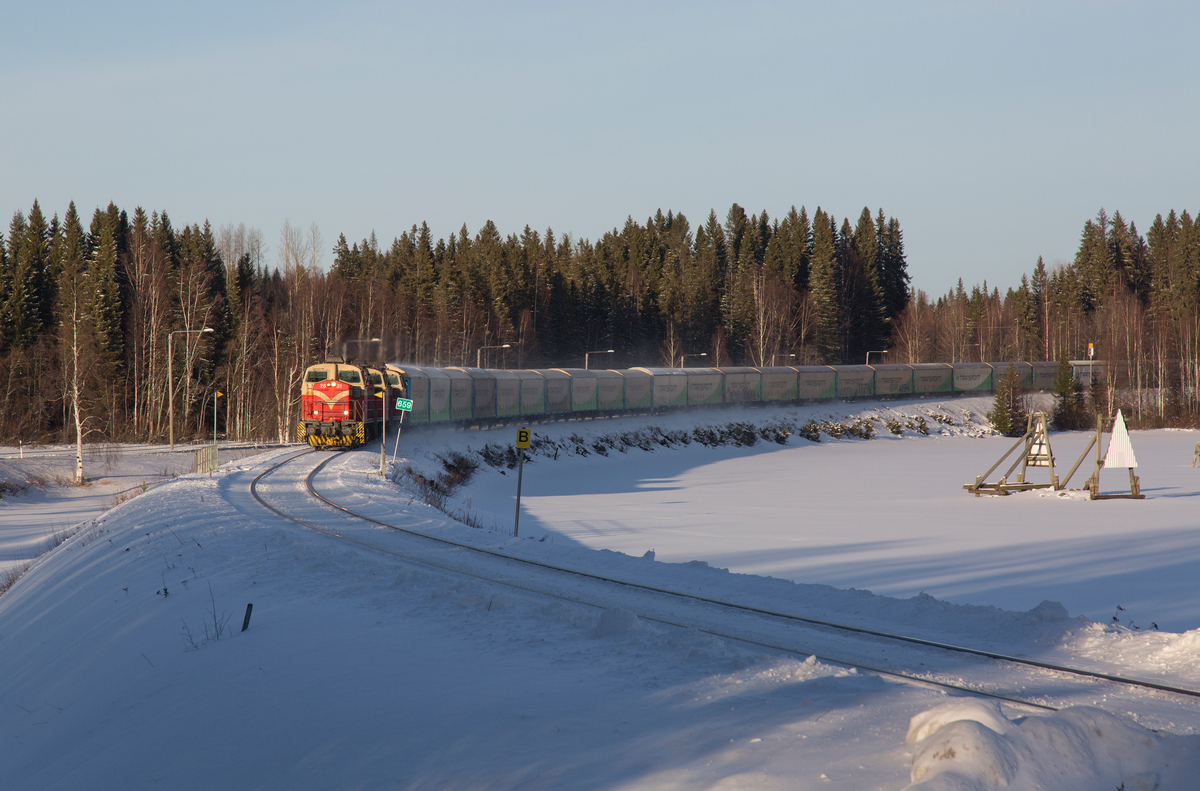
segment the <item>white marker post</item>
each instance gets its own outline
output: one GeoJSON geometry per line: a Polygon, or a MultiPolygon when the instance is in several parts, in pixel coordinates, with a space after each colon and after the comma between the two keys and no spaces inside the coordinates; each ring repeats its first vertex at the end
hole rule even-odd
{"type": "Polygon", "coordinates": [[[400,418],[396,435],[392,462],[395,463],[397,457],[399,440],[405,414],[412,411],[413,403],[412,399],[397,398],[396,403],[396,409],[400,411],[400,418]]]}
{"type": "Polygon", "coordinates": [[[516,503],[516,508],[514,520],[514,537],[518,537],[518,531],[520,508],[520,502],[523,471],[524,450],[530,448],[530,441],[531,433],[529,429],[523,428],[518,430],[516,446],[518,455],[518,479],[516,503]]]}

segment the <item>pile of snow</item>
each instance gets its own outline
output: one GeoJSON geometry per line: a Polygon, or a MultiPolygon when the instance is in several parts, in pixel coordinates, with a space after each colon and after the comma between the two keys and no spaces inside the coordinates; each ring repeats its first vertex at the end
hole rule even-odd
{"type": "Polygon", "coordinates": [[[1024,791],[1094,791],[1098,789],[1123,789],[1127,791],[1152,791],[1194,788],[1200,773],[1200,736],[1160,735],[1096,707],[1071,707],[1050,715],[1009,719],[995,703],[976,700],[959,700],[939,706],[912,718],[905,742],[915,749],[911,771],[912,791],[988,791],[1004,788],[1018,788],[1024,791]]]}

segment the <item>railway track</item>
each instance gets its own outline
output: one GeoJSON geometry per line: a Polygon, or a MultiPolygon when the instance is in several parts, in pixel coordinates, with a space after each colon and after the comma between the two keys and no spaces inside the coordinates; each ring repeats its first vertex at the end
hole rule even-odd
{"type": "Polygon", "coordinates": [[[344,516],[395,531],[413,540],[403,550],[353,536],[349,531],[295,516],[269,503],[258,490],[263,480],[290,463],[319,451],[308,450],[280,461],[254,478],[250,487],[254,500],[280,517],[342,541],[449,572],[590,607],[631,609],[642,619],[674,627],[694,629],[713,636],[847,666],[910,682],[991,698],[1044,710],[1056,710],[1068,704],[1109,702],[1124,705],[1147,695],[1192,707],[1200,700],[1200,691],[1144,680],[803,616],[556,565],[429,534],[356,511],[318,492],[313,479],[341,454],[331,455],[308,471],[303,484],[309,495],[344,516]],[[664,602],[686,605],[683,614],[664,602]],[[1038,691],[1021,693],[1032,685],[1038,691]]]}

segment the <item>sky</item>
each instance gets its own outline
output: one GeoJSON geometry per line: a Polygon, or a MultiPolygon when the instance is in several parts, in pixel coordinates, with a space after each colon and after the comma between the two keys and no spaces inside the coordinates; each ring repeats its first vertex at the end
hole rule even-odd
{"type": "Polygon", "coordinates": [[[897,218],[904,232],[912,285],[938,295],[958,281],[1014,287],[1041,255],[1049,265],[1071,261],[1084,223],[1101,209],[1118,210],[1144,231],[1159,212],[1198,209],[1200,105],[1195,86],[1200,5],[1178,2],[891,2],[591,3],[215,2],[0,2],[6,34],[0,64],[0,212],[27,211],[34,201],[61,215],[73,199],[86,216],[99,205],[166,210],[174,222],[257,227],[275,251],[283,224],[320,227],[326,264],[339,233],[354,242],[374,232],[382,245],[424,220],[439,238],[493,220],[505,235],[530,227],[590,239],[661,209],[684,213],[695,228],[714,210],[722,221],[732,202],[779,218],[794,204],[856,219],[864,206],[897,218]]]}

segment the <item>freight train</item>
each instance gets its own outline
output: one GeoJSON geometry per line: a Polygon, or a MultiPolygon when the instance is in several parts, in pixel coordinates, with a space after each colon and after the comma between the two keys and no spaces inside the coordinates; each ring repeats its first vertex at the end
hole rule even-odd
{"type": "MultiPolygon", "coordinates": [[[[460,367],[438,368],[401,364],[365,363],[332,356],[306,370],[303,380],[297,440],[317,447],[350,448],[379,437],[385,418],[391,423],[400,419],[397,399],[412,400],[405,424],[472,423],[570,418],[745,403],[805,403],[824,400],[991,392],[1010,363],[951,363],[864,365],[694,368],[683,369],[642,367],[620,370],[590,370],[574,368],[499,370],[460,367]]],[[[1012,364],[1024,389],[1051,390],[1057,369],[1055,362],[1016,363],[1012,364]]],[[[1103,372],[1103,363],[1084,363],[1071,363],[1084,383],[1103,372]]]]}

